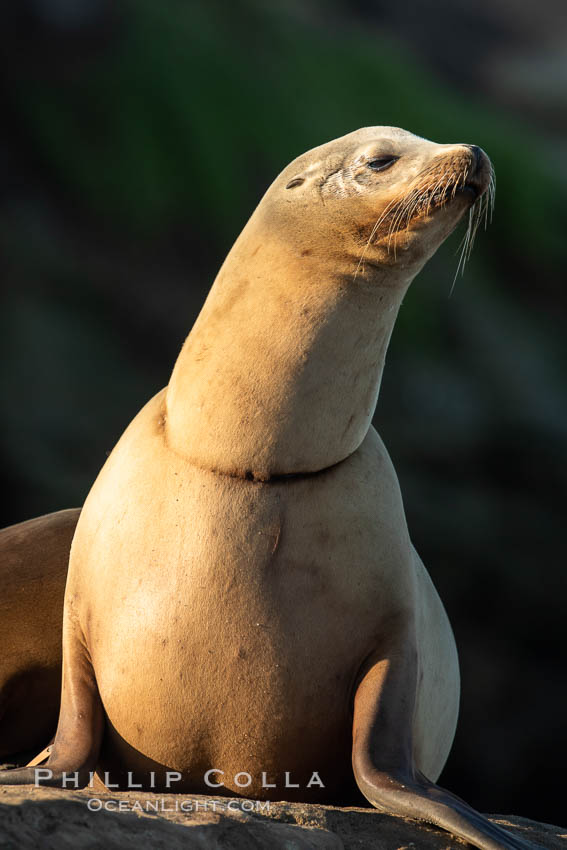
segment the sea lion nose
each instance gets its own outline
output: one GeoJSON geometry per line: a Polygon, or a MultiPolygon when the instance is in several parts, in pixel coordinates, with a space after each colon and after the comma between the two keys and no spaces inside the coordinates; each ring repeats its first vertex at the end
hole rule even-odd
{"type": "Polygon", "coordinates": [[[474,169],[476,173],[480,169],[482,165],[483,159],[485,155],[482,149],[475,145],[468,145],[467,143],[466,148],[467,146],[473,155],[474,159],[474,169]]]}

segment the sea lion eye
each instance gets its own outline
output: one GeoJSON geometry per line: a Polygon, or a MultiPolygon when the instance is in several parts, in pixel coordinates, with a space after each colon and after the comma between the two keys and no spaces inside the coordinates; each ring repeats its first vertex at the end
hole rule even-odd
{"type": "Polygon", "coordinates": [[[387,169],[397,161],[399,157],[390,155],[392,156],[385,156],[372,159],[367,162],[368,167],[375,171],[381,171],[387,169]]]}

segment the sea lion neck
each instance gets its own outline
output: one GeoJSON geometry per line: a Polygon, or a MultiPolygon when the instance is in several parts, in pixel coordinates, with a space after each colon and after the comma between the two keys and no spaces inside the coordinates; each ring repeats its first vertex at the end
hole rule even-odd
{"type": "Polygon", "coordinates": [[[354,452],[366,436],[377,401],[386,350],[402,296],[407,285],[379,279],[353,281],[354,264],[351,257],[332,256],[333,250],[320,245],[302,249],[275,236],[262,236],[252,219],[226,260],[175,365],[166,396],[166,436],[169,447],[197,466],[240,477],[267,480],[272,477],[319,471],[336,464],[354,452]]]}

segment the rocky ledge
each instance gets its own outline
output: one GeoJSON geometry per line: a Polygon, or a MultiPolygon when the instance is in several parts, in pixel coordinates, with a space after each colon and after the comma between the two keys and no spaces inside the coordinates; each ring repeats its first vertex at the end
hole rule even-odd
{"type": "MultiPolygon", "coordinates": [[[[431,826],[361,808],[341,808],[281,802],[268,804],[244,799],[127,792],[121,793],[100,792],[90,789],[70,791],[44,788],[24,789],[20,788],[0,788],[0,849],[5,850],[36,850],[81,850],[86,847],[119,850],[131,846],[141,850],[175,850],[179,848],[206,848],[270,850],[371,850],[463,850],[468,845],[431,826]]],[[[491,820],[549,850],[567,850],[567,830],[513,816],[490,815],[491,820]]]]}

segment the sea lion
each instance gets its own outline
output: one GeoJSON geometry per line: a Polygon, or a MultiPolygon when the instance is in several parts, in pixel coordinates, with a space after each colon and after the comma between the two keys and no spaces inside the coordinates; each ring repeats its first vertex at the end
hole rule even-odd
{"type": "MultiPolygon", "coordinates": [[[[413,278],[468,210],[472,232],[491,186],[491,165],[480,148],[463,144],[439,145],[393,127],[361,129],[300,156],[272,184],[228,255],[176,363],[169,384],[142,409],[114,449],[87,498],[73,542],[65,601],[62,707],[54,746],[42,778],[59,785],[73,773],[84,783],[96,765],[110,787],[174,788],[185,792],[243,793],[260,798],[350,804],[363,796],[378,809],[435,823],[485,850],[530,847],[434,784],[447,758],[456,725],[459,694],[458,660],[450,625],[431,580],[411,544],[396,475],[384,445],[371,425],[387,347],[400,303],[413,278]]],[[[34,781],[30,768],[0,776],[4,783],[34,781]]]]}
{"type": "Polygon", "coordinates": [[[80,509],[69,509],[39,517],[0,530],[0,759],[47,744],[55,731],[60,704],[63,606],[70,548],[80,509]]]}

